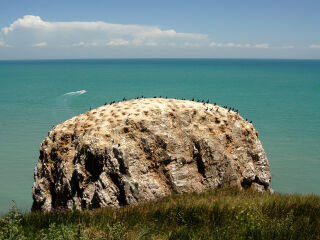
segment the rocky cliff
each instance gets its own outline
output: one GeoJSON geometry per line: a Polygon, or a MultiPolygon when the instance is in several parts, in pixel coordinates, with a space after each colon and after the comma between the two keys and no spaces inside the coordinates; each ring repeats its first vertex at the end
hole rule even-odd
{"type": "Polygon", "coordinates": [[[227,186],[238,186],[242,188],[253,188],[260,191],[271,191],[270,184],[271,179],[268,160],[262,146],[257,133],[252,124],[246,121],[236,112],[212,104],[183,100],[156,98],[141,98],[103,106],[72,118],[54,127],[41,144],[39,160],[35,169],[33,192],[33,210],[49,210],[58,206],[78,209],[121,206],[159,198],[174,192],[198,192],[208,189],[227,186]]]}

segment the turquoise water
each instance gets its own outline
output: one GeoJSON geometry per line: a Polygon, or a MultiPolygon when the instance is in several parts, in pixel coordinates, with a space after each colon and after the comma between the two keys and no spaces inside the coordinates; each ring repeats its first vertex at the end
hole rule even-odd
{"type": "Polygon", "coordinates": [[[121,100],[124,96],[128,99],[141,95],[148,97],[159,96],[208,99],[220,105],[227,105],[239,109],[242,116],[253,121],[255,128],[259,131],[259,135],[270,162],[272,177],[272,186],[275,191],[286,193],[320,193],[320,61],[306,60],[266,60],[168,59],[146,59],[144,60],[66,60],[44,61],[0,61],[0,211],[5,213],[11,205],[11,200],[15,200],[19,208],[29,210],[32,202],[31,191],[33,180],[33,173],[39,154],[39,145],[51,127],[74,116],[113,100],[121,100]],[[81,95],[63,95],[69,92],[77,91],[85,88],[86,93],[81,95]]]}

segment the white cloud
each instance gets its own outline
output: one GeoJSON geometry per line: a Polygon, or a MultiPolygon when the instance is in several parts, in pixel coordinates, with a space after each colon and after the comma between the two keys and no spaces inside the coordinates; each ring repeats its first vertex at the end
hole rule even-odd
{"type": "Polygon", "coordinates": [[[315,44],[311,44],[309,47],[309,48],[314,49],[320,49],[320,45],[315,44]]]}
{"type": "Polygon", "coordinates": [[[192,44],[205,44],[209,41],[207,35],[203,34],[177,32],[173,29],[167,30],[163,30],[158,27],[154,26],[132,25],[116,24],[99,21],[93,22],[49,22],[42,20],[39,16],[27,15],[22,18],[19,18],[7,27],[2,28],[2,34],[6,40],[17,46],[35,46],[40,43],[46,43],[51,46],[125,46],[133,45],[134,46],[167,46],[173,43],[183,46],[186,41],[192,44]]]}
{"type": "MultiPolygon", "coordinates": [[[[101,46],[102,44],[98,42],[93,41],[89,42],[80,41],[79,43],[75,43],[71,44],[72,45],[71,46],[76,47],[92,47],[101,46]]],[[[69,47],[70,45],[62,45],[60,46],[69,47]]]]}
{"type": "Polygon", "coordinates": [[[36,47],[41,47],[48,46],[48,43],[46,42],[42,42],[34,44],[31,46],[36,47]]]}
{"type": "Polygon", "coordinates": [[[129,41],[122,39],[113,39],[106,43],[107,46],[125,46],[129,45],[129,41]]]}
{"type": "Polygon", "coordinates": [[[228,43],[220,43],[212,42],[208,45],[211,47],[227,48],[250,48],[251,46],[251,45],[247,43],[248,44],[238,44],[230,42],[228,43]]]}
{"type": "Polygon", "coordinates": [[[217,43],[216,42],[212,42],[208,45],[211,47],[213,47],[217,46],[217,43]]]}
{"type": "Polygon", "coordinates": [[[269,48],[269,44],[263,43],[265,44],[258,44],[254,45],[254,48],[262,48],[266,49],[269,48]]]}
{"type": "MultiPolygon", "coordinates": [[[[211,40],[206,34],[180,32],[174,29],[164,29],[157,26],[136,25],[126,24],[117,24],[100,21],[84,22],[77,21],[61,22],[56,22],[46,21],[37,16],[27,15],[12,22],[11,24],[0,29],[0,44],[1,54],[0,58],[12,58],[17,56],[21,58],[28,58],[28,55],[41,58],[52,57],[110,57],[124,57],[128,56],[132,57],[141,56],[205,56],[255,56],[258,54],[272,52],[266,49],[274,48],[267,43],[255,44],[246,42],[238,43],[235,41],[226,39],[219,42],[211,40]],[[10,49],[5,49],[5,47],[10,47],[10,49]]],[[[276,47],[278,49],[286,49],[293,48],[293,46],[284,44],[276,47]]],[[[309,48],[320,48],[320,45],[312,44],[309,48]]]]}

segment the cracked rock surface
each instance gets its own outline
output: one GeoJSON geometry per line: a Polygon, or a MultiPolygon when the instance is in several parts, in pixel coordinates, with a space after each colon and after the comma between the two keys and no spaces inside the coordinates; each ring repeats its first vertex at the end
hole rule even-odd
{"type": "Polygon", "coordinates": [[[200,192],[208,189],[229,186],[237,186],[241,188],[252,188],[258,191],[271,191],[270,184],[271,178],[268,160],[253,125],[244,120],[238,113],[212,104],[182,100],[155,98],[141,98],[103,106],[72,118],[54,127],[41,144],[39,160],[35,169],[33,191],[33,210],[50,210],[57,207],[87,209],[106,207],[117,207],[141,202],[159,198],[174,192],[200,192]]]}

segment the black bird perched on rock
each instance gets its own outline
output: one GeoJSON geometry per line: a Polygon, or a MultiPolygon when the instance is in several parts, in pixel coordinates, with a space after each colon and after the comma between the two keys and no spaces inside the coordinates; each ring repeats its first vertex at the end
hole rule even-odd
{"type": "Polygon", "coordinates": [[[246,120],[247,121],[248,121],[247,117],[246,120]]]}
{"type": "Polygon", "coordinates": [[[249,122],[252,123],[252,121],[249,122]]]}
{"type": "Polygon", "coordinates": [[[208,99],[206,103],[209,103],[209,99],[208,99]]]}
{"type": "Polygon", "coordinates": [[[200,102],[199,98],[198,100],[197,98],[197,102],[200,102]]]}
{"type": "Polygon", "coordinates": [[[192,98],[192,102],[193,101],[196,99],[192,98]]]}
{"type": "Polygon", "coordinates": [[[216,102],[215,101],[214,106],[216,106],[216,102]]]}
{"type": "Polygon", "coordinates": [[[166,96],[165,98],[167,99],[169,97],[166,96]]]}
{"type": "Polygon", "coordinates": [[[126,101],[126,98],[124,96],[123,101],[126,101]]]}

